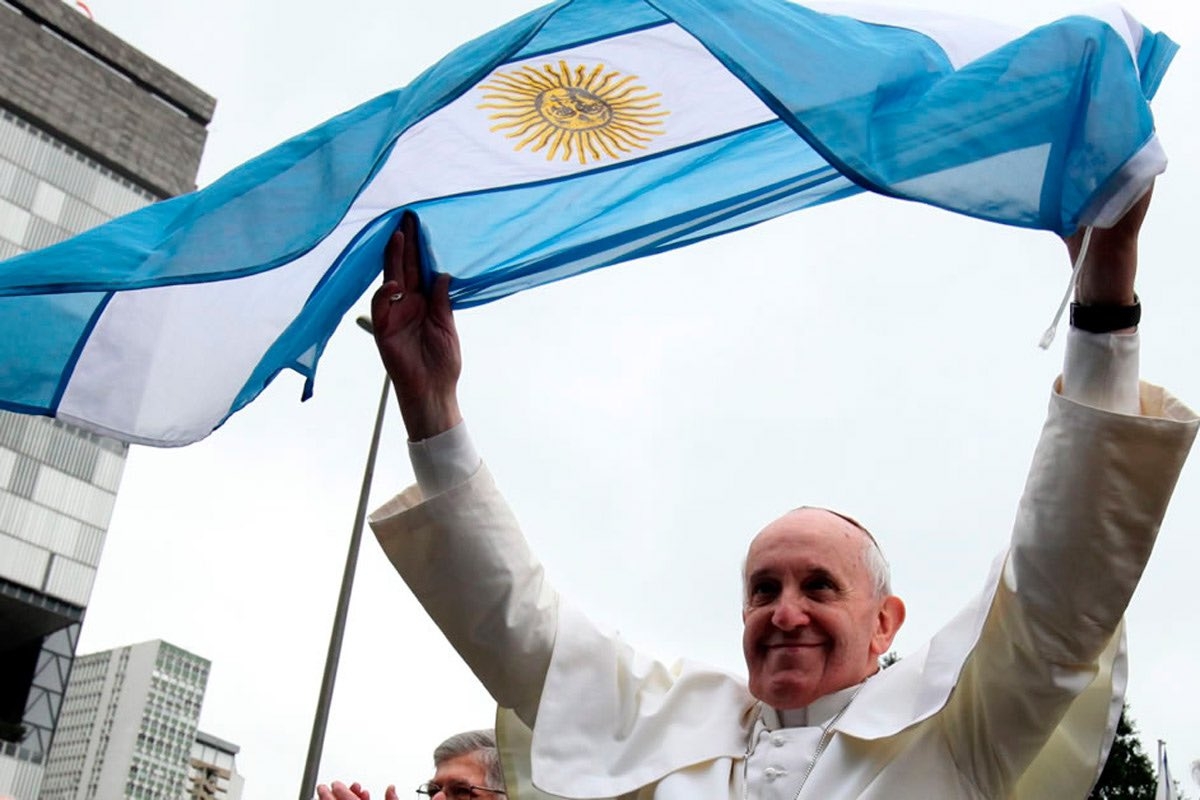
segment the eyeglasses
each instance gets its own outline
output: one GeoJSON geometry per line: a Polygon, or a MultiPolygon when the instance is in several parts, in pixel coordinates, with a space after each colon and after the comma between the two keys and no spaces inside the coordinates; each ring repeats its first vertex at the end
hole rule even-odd
{"type": "Polygon", "coordinates": [[[416,794],[432,798],[442,792],[447,800],[472,800],[477,797],[479,792],[487,792],[495,794],[506,795],[506,790],[458,783],[449,785],[444,787],[432,782],[428,782],[417,787],[416,794]]]}

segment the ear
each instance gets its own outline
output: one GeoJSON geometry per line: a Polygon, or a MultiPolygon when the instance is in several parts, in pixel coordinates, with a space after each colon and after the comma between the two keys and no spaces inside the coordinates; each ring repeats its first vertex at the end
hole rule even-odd
{"type": "Polygon", "coordinates": [[[877,616],[877,624],[875,632],[871,640],[871,654],[875,657],[879,657],[888,651],[898,631],[905,620],[906,610],[903,601],[897,596],[891,595],[884,598],[880,606],[877,616]]]}

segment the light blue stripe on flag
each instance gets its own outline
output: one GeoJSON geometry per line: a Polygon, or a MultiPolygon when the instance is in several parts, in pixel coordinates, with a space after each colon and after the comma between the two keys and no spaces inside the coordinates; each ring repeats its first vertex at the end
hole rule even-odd
{"type": "Polygon", "coordinates": [[[1062,20],[1017,38],[994,26],[892,9],[829,15],[778,0],[563,0],[535,11],[453,52],[407,87],[367,102],[241,166],[206,189],[141,210],[58,245],[4,262],[0,281],[0,406],[50,415],[132,441],[171,446],[201,439],[254,397],[284,368],[313,377],[320,354],[341,316],[377,278],[383,244],[405,207],[420,213],[433,268],[450,273],[456,306],[478,305],[544,283],[679,246],[868,189],[1003,223],[1067,233],[1083,223],[1111,223],[1164,166],[1148,104],[1177,48],[1165,36],[1147,31],[1118,10],[1062,20]]]}

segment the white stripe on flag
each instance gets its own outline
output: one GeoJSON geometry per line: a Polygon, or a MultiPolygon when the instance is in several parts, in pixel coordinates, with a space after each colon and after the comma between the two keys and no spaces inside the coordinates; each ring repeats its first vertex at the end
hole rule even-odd
{"type": "Polygon", "coordinates": [[[360,227],[345,223],[308,253],[283,267],[251,276],[212,283],[184,284],[115,294],[82,350],[58,409],[59,418],[95,429],[118,432],[128,441],[187,442],[207,435],[229,414],[231,405],[266,351],[299,314],[311,292],[332,261],[360,227]],[[139,370],[129,370],[129,363],[139,363],[139,370]]]}
{"type": "MultiPolygon", "coordinates": [[[[526,59],[503,66],[452,103],[413,126],[397,142],[385,166],[362,195],[358,205],[378,212],[412,201],[569,176],[677,148],[774,119],[773,113],[694,38],[672,23],[587,45],[526,59]],[[525,105],[518,90],[509,94],[510,100],[487,99],[488,95],[505,94],[480,87],[503,84],[518,87],[538,79],[555,80],[564,63],[573,83],[599,69],[617,92],[641,99],[629,113],[635,120],[632,127],[654,131],[624,145],[630,149],[613,158],[602,151],[598,159],[583,149],[584,163],[580,163],[580,147],[553,152],[550,142],[535,151],[536,140],[517,151],[516,146],[526,136],[540,133],[535,122],[521,135],[511,136],[524,128],[491,130],[504,122],[490,117],[505,110],[479,106],[509,104],[514,115],[525,105]],[[618,85],[626,78],[635,78],[623,87],[618,85]]],[[[584,139],[589,131],[582,127],[576,139],[584,139]]]]}
{"type": "Polygon", "coordinates": [[[424,199],[572,175],[686,145],[773,119],[772,113],[693,38],[675,25],[665,25],[605,41],[512,63],[492,73],[524,74],[557,70],[566,62],[570,79],[581,69],[586,77],[601,67],[599,81],[611,74],[607,84],[636,100],[634,112],[649,121],[662,120],[662,133],[631,144],[618,158],[570,155],[547,159],[548,148],[517,150],[503,131],[493,131],[482,86],[496,82],[492,75],[445,108],[421,121],[399,138],[388,159],[332,233],[309,252],[282,267],[245,278],[118,293],[105,310],[82,351],[58,409],[61,418],[136,439],[185,441],[205,435],[227,416],[231,399],[237,396],[265,352],[294,319],[326,269],[363,228],[380,214],[424,199]],[[237,327],[220,324],[196,325],[197,320],[241,320],[237,327]],[[146,365],[143,373],[128,370],[131,361],[146,365]]]}

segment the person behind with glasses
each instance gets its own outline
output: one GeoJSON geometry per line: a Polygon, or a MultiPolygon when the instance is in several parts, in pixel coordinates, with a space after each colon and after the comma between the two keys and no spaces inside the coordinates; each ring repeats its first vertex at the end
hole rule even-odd
{"type": "MultiPolygon", "coordinates": [[[[417,787],[417,800],[501,800],[506,793],[503,773],[493,730],[485,729],[463,732],[451,736],[435,748],[433,755],[435,773],[433,779],[417,787]]],[[[369,800],[370,793],[356,782],[348,786],[340,782],[335,782],[330,786],[318,786],[318,800],[369,800]]],[[[395,787],[388,786],[384,800],[399,800],[395,787]]]]}

